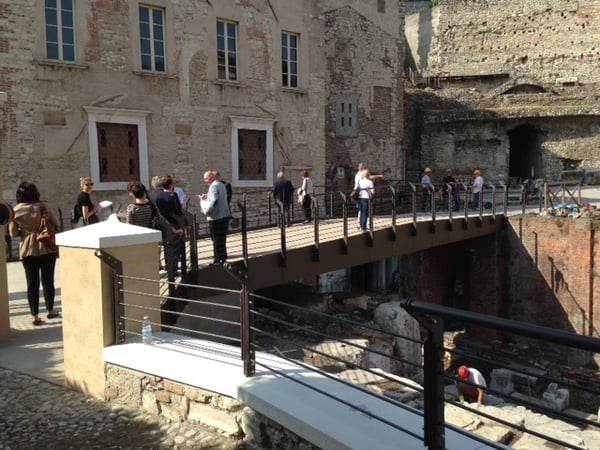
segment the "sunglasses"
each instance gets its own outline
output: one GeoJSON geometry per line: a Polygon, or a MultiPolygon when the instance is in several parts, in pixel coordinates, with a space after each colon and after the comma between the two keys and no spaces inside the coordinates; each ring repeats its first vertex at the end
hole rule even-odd
{"type": "Polygon", "coordinates": [[[85,186],[92,186],[95,184],[93,183],[85,183],[85,186]]]}

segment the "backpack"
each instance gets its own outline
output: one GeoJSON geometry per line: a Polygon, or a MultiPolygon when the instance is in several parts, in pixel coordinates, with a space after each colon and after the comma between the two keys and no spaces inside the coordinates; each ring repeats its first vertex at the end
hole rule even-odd
{"type": "Polygon", "coordinates": [[[71,216],[70,220],[72,225],[77,224],[79,220],[81,217],[81,213],[79,208],[78,207],[77,203],[72,207],[71,212],[71,216]]]}
{"type": "Polygon", "coordinates": [[[231,201],[232,197],[232,185],[228,182],[224,180],[221,180],[221,182],[225,185],[226,189],[226,194],[228,205],[231,201]]]}

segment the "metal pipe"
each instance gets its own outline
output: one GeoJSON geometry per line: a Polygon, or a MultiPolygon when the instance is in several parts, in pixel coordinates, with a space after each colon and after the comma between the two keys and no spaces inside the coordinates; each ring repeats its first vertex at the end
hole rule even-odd
{"type": "Polygon", "coordinates": [[[424,302],[413,299],[403,299],[400,304],[409,312],[417,312],[430,314],[447,319],[453,319],[498,330],[505,331],[544,340],[551,342],[597,353],[600,353],[600,339],[592,337],[527,323],[515,321],[468,311],[456,309],[424,302]]]}

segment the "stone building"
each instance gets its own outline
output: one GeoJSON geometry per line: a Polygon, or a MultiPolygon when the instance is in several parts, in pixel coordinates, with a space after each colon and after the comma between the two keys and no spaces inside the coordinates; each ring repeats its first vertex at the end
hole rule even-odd
{"type": "Polygon", "coordinates": [[[404,77],[402,68],[404,57],[404,1],[336,1],[330,0],[325,14],[326,60],[327,64],[326,83],[329,93],[326,109],[325,141],[326,145],[326,164],[331,185],[340,189],[350,188],[358,162],[365,162],[372,171],[385,174],[388,179],[404,179],[404,77]]]}
{"type": "MultiPolygon", "coordinates": [[[[137,178],[149,186],[151,176],[169,173],[190,195],[204,191],[201,172],[216,168],[237,190],[271,188],[277,170],[286,170],[295,184],[300,182],[298,171],[309,168],[317,185],[324,185],[341,161],[350,168],[365,159],[379,170],[387,169],[387,162],[393,158],[392,174],[402,174],[402,81],[397,68],[402,67],[403,40],[401,31],[402,5],[396,0],[321,0],[312,2],[280,0],[154,0],[142,3],[130,0],[0,0],[0,90],[7,96],[0,109],[0,148],[3,164],[3,198],[13,202],[15,189],[20,180],[35,181],[46,200],[68,212],[79,191],[79,177],[89,175],[94,179],[96,199],[125,205],[129,202],[124,190],[127,182],[137,178]],[[354,106],[354,124],[340,125],[341,104],[354,106]]],[[[199,206],[192,202],[189,208],[196,213],[199,206]]]]}
{"type": "Polygon", "coordinates": [[[441,179],[447,166],[460,174],[471,174],[474,167],[479,167],[487,181],[506,181],[510,176],[516,179],[541,178],[557,181],[564,170],[579,170],[600,167],[600,75],[597,69],[600,50],[597,37],[600,33],[600,0],[489,0],[482,2],[467,0],[442,1],[439,6],[406,17],[407,54],[406,63],[410,80],[406,92],[407,167],[408,177],[414,179],[424,166],[431,166],[441,179]]]}

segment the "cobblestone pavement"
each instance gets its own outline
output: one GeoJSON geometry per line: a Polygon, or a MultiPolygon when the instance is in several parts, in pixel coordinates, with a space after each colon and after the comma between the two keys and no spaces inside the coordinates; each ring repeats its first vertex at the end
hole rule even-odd
{"type": "Polygon", "coordinates": [[[52,450],[121,449],[125,450],[148,449],[240,450],[245,448],[242,444],[208,427],[186,423],[173,423],[167,419],[150,415],[141,410],[103,402],[64,387],[7,369],[0,368],[0,450],[26,450],[37,449],[52,450]]]}

